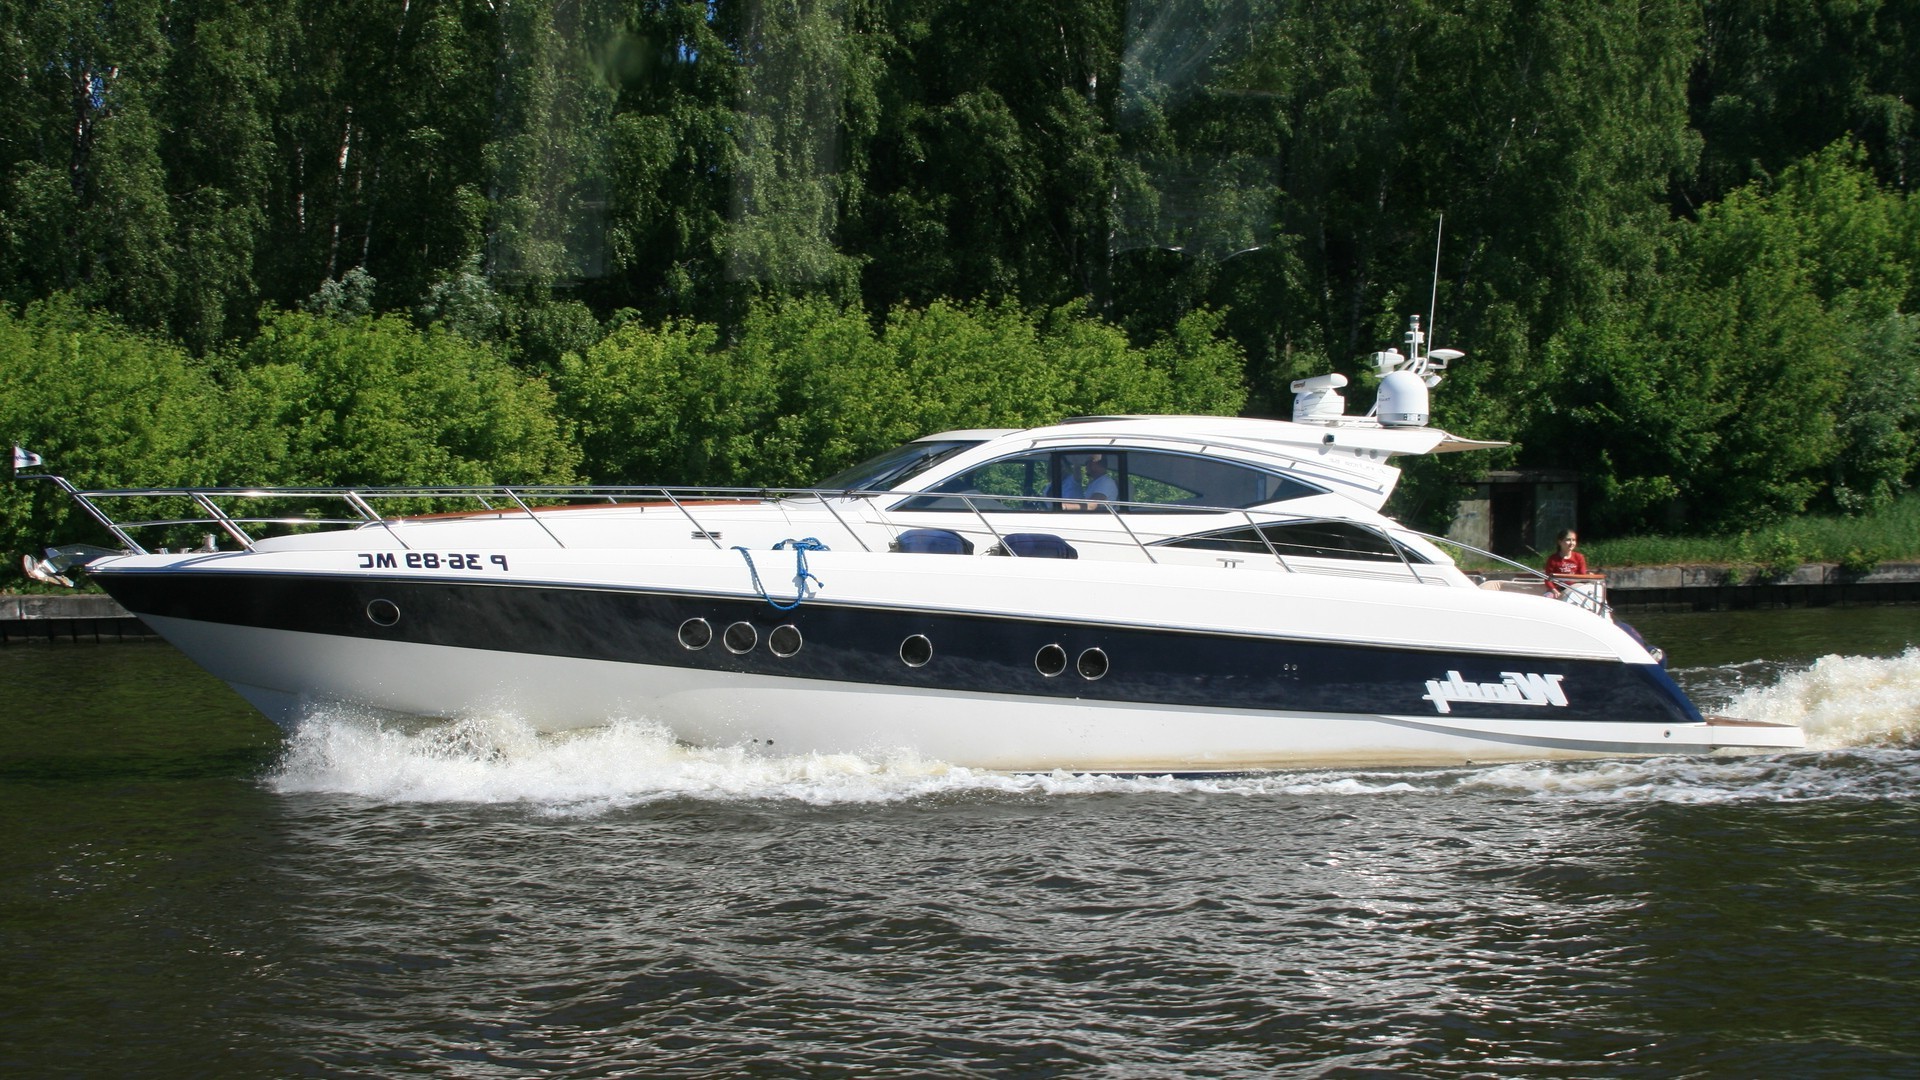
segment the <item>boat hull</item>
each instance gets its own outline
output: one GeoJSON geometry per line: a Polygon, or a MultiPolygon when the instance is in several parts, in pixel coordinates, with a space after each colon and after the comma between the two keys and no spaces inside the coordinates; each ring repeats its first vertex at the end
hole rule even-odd
{"type": "Polygon", "coordinates": [[[101,573],[98,577],[131,610],[283,726],[293,727],[318,707],[341,706],[428,717],[510,715],[548,731],[630,719],[657,723],[690,745],[749,747],[772,753],[914,754],[963,766],[1004,770],[1235,771],[1340,762],[1445,763],[1798,746],[1798,729],[1719,726],[1704,721],[1657,665],[1597,657],[1522,656],[1482,649],[1391,647],[1292,636],[816,600],[786,611],[758,595],[523,582],[509,584],[353,575],[181,571],[101,573]],[[697,619],[712,639],[692,648],[685,628],[697,619]]]}

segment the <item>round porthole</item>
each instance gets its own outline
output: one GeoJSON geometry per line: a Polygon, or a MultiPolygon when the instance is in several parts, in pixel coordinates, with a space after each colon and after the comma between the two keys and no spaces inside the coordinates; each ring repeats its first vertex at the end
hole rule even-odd
{"type": "Polygon", "coordinates": [[[930,663],[933,653],[933,647],[930,640],[924,635],[915,634],[903,640],[899,652],[901,660],[909,667],[918,668],[930,663]]]}
{"type": "Polygon", "coordinates": [[[1081,653],[1077,661],[1076,669],[1081,676],[1090,681],[1101,679],[1108,673],[1109,667],[1108,657],[1102,649],[1090,648],[1081,653]]]}
{"type": "Polygon", "coordinates": [[[679,627],[677,636],[680,644],[687,649],[696,651],[708,647],[714,636],[712,627],[705,619],[696,617],[685,620],[679,627]]]}
{"type": "Polygon", "coordinates": [[[1067,668],[1068,658],[1066,651],[1059,644],[1047,644],[1037,651],[1034,660],[1035,669],[1044,676],[1050,678],[1060,675],[1067,668]]]}
{"type": "Polygon", "coordinates": [[[792,624],[783,624],[770,632],[768,643],[769,649],[774,655],[784,658],[793,656],[802,648],[803,640],[800,631],[792,624]]]}
{"type": "Polygon", "coordinates": [[[401,618],[400,608],[392,601],[384,599],[375,599],[368,603],[365,614],[371,622],[382,627],[393,627],[401,618]]]}
{"type": "Polygon", "coordinates": [[[758,632],[752,624],[743,621],[730,624],[723,633],[723,643],[730,652],[737,654],[744,654],[750,652],[758,642],[758,632]]]}

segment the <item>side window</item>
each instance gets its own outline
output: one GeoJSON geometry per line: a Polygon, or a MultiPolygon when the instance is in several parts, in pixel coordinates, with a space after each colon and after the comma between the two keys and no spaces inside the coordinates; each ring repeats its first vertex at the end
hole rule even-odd
{"type": "Polygon", "coordinates": [[[969,477],[971,487],[983,494],[1012,498],[1021,498],[1044,494],[1047,475],[1047,462],[1045,458],[1024,457],[991,463],[972,471],[969,477]]]}
{"type": "Polygon", "coordinates": [[[1242,508],[1323,492],[1319,488],[1247,466],[1193,455],[1154,451],[1103,449],[1059,452],[1053,455],[1053,474],[1061,478],[1058,490],[1050,493],[1064,500],[1075,500],[1085,493],[1105,491],[1104,497],[1124,504],[1122,512],[1137,513],[1213,507],[1242,508]]]}
{"type": "Polygon", "coordinates": [[[1130,494],[1123,496],[1131,501],[1169,507],[1217,507],[1242,508],[1323,493],[1321,488],[1272,473],[1226,461],[1190,455],[1135,450],[1123,455],[1130,494]]]}
{"type": "Polygon", "coordinates": [[[1226,551],[1243,555],[1269,554],[1269,547],[1282,558],[1299,557],[1370,561],[1383,561],[1425,563],[1430,561],[1419,553],[1399,546],[1380,532],[1351,523],[1332,521],[1267,524],[1258,530],[1250,526],[1172,540],[1164,546],[1226,551]]]}
{"type": "Polygon", "coordinates": [[[1031,453],[987,463],[957,475],[931,489],[931,493],[913,498],[897,506],[895,510],[934,511],[968,511],[1025,512],[1052,508],[1039,500],[1053,495],[1053,454],[1031,453]]]}
{"type": "Polygon", "coordinates": [[[896,510],[934,510],[1016,512],[1086,509],[1101,498],[1136,505],[1120,507],[1125,512],[1173,512],[1201,507],[1243,508],[1324,493],[1321,488],[1277,474],[1239,464],[1193,455],[1154,451],[1091,447],[1083,449],[1033,451],[977,466],[897,506],[896,510]]]}

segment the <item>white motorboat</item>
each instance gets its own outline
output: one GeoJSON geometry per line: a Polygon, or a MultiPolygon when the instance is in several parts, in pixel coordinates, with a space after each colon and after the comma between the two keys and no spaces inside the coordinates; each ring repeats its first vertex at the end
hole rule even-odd
{"type": "Polygon", "coordinates": [[[1236,772],[1329,763],[1425,763],[1799,748],[1800,728],[1703,716],[1592,588],[1525,587],[1464,572],[1445,543],[1405,528],[1380,512],[1399,475],[1390,458],[1490,446],[1427,426],[1427,392],[1455,352],[1426,349],[1415,319],[1407,351],[1375,354],[1384,380],[1374,413],[1347,417],[1337,375],[1299,382],[1293,421],[1184,416],[1092,417],[1034,429],[949,431],[907,444],[807,490],[624,488],[82,490],[51,476],[121,542],[120,550],[54,550],[30,567],[54,576],[78,564],[128,609],[284,727],[334,704],[411,718],[514,715],[546,731],[646,719],[687,743],[780,753],[913,753],[963,766],[1005,770],[1236,772]],[[192,550],[143,547],[186,530],[209,534],[192,550]]]}

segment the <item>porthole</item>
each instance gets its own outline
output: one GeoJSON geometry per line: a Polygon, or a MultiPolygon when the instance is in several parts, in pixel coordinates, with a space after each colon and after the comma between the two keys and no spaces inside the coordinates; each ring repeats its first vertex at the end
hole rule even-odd
{"type": "Polygon", "coordinates": [[[1090,681],[1099,680],[1107,674],[1109,669],[1108,657],[1102,649],[1090,648],[1083,651],[1077,660],[1076,669],[1081,676],[1090,681]]]}
{"type": "Polygon", "coordinates": [[[930,640],[924,635],[915,634],[903,640],[899,650],[900,659],[909,667],[918,668],[927,664],[933,656],[933,647],[930,640]]]}
{"type": "Polygon", "coordinates": [[[678,629],[678,639],[680,644],[689,650],[702,650],[710,644],[714,636],[712,626],[703,618],[696,617],[685,620],[678,629]]]}
{"type": "Polygon", "coordinates": [[[401,618],[400,608],[392,601],[384,599],[375,599],[368,603],[365,614],[371,622],[382,627],[393,627],[401,618]]]}
{"type": "Polygon", "coordinates": [[[746,654],[754,648],[758,640],[758,632],[752,624],[743,621],[730,624],[723,633],[723,643],[728,650],[735,654],[746,654]]]}
{"type": "Polygon", "coordinates": [[[1068,656],[1064,648],[1057,644],[1047,644],[1037,651],[1034,660],[1035,669],[1045,677],[1051,678],[1063,674],[1068,664],[1068,656]]]}
{"type": "Polygon", "coordinates": [[[784,658],[793,656],[802,648],[803,640],[800,631],[791,624],[783,624],[770,632],[768,643],[769,649],[774,655],[784,658]]]}

